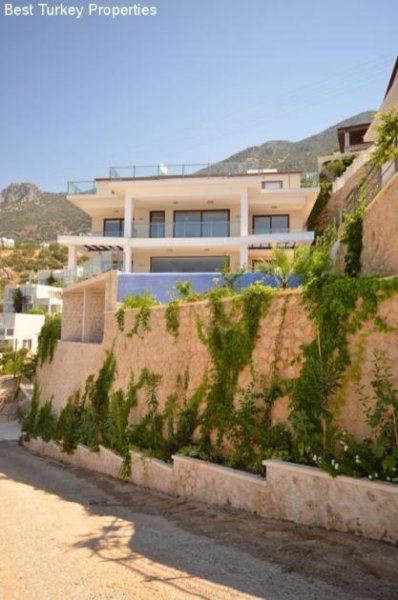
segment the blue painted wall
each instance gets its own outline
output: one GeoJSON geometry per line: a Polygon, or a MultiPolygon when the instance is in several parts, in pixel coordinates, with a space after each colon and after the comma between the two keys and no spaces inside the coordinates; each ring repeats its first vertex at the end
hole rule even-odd
{"type": "MultiPolygon", "coordinates": [[[[204,293],[216,286],[223,286],[225,283],[221,274],[213,273],[163,273],[159,274],[143,273],[135,273],[131,274],[123,273],[118,273],[118,302],[122,302],[126,295],[137,295],[148,292],[158,301],[167,303],[180,296],[175,286],[178,281],[192,281],[194,292],[204,293]]],[[[271,287],[277,287],[277,283],[273,278],[261,273],[245,273],[237,282],[236,289],[243,289],[256,282],[260,282],[271,287]]],[[[290,282],[290,287],[296,287],[300,284],[296,278],[292,278],[290,282]]]]}

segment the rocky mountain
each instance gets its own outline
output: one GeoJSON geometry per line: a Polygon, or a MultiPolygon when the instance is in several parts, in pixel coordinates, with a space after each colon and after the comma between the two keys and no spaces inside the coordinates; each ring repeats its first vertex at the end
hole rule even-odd
{"type": "Polygon", "coordinates": [[[317,171],[317,156],[328,155],[338,148],[337,133],[337,129],[343,126],[369,122],[373,119],[374,111],[366,111],[353,116],[334,125],[321,132],[299,141],[293,142],[282,140],[268,141],[261,145],[250,147],[231,156],[221,162],[245,162],[249,164],[254,161],[258,161],[262,168],[276,168],[280,170],[292,170],[313,171],[317,171]]]}
{"type": "Polygon", "coordinates": [[[90,220],[88,216],[68,202],[65,194],[44,192],[34,185],[29,183],[13,183],[0,193],[0,236],[10,237],[19,242],[36,242],[56,240],[57,234],[77,234],[90,229],[90,220]]]}

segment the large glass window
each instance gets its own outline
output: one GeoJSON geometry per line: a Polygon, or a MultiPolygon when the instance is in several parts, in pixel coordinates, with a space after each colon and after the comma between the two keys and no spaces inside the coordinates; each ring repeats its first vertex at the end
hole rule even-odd
{"type": "Polygon", "coordinates": [[[289,215],[258,215],[253,217],[253,233],[256,234],[283,233],[289,232],[289,215]]]}
{"type": "Polygon", "coordinates": [[[207,257],[151,257],[151,273],[206,273],[221,272],[229,262],[227,257],[207,257]]]}
{"type": "Polygon", "coordinates": [[[124,233],[124,219],[104,219],[103,233],[105,237],[123,237],[124,233]]]}
{"type": "Polygon", "coordinates": [[[165,211],[150,211],[150,238],[163,238],[165,235],[165,211]]]}
{"type": "Polygon", "coordinates": [[[221,211],[213,211],[202,211],[202,237],[229,237],[229,210],[221,211]]]}
{"type": "Polygon", "coordinates": [[[229,210],[211,211],[174,211],[174,237],[229,237],[229,210]]]}

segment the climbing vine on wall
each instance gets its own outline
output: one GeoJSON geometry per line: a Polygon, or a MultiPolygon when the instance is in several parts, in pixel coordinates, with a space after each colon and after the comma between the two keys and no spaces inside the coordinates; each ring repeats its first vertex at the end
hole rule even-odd
{"type": "Polygon", "coordinates": [[[332,399],[340,387],[343,374],[350,363],[348,348],[348,334],[358,332],[365,321],[372,319],[377,329],[385,325],[376,314],[380,303],[398,291],[398,278],[387,280],[376,278],[362,278],[328,277],[322,283],[315,281],[305,289],[304,299],[310,316],[315,323],[317,334],[316,339],[304,348],[304,362],[299,376],[292,385],[290,418],[295,442],[295,459],[306,463],[313,456],[333,454],[336,429],[331,404],[332,399]]]}
{"type": "Polygon", "coordinates": [[[150,322],[151,308],[159,304],[150,293],[147,292],[139,295],[127,295],[124,299],[123,306],[118,309],[115,315],[117,325],[120,331],[124,332],[125,326],[125,314],[126,310],[137,309],[133,326],[126,335],[130,337],[137,335],[142,337],[147,332],[150,330],[150,322]]]}
{"type": "Polygon", "coordinates": [[[223,288],[216,288],[209,294],[210,316],[210,322],[206,325],[198,320],[198,335],[207,348],[212,361],[212,372],[210,378],[205,408],[201,418],[202,443],[208,450],[211,445],[211,435],[213,431],[216,435],[216,447],[220,447],[232,413],[234,397],[237,389],[239,375],[243,368],[250,363],[257,338],[261,318],[265,315],[274,291],[272,289],[255,283],[234,299],[233,303],[228,305],[228,309],[223,299],[225,293],[223,288]]]}

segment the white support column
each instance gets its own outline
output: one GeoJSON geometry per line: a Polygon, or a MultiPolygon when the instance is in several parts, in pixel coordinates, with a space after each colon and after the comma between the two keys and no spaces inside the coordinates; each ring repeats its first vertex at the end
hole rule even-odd
{"type": "Polygon", "coordinates": [[[75,246],[68,246],[68,270],[73,272],[76,270],[77,264],[77,247],[75,246]]]}
{"type": "Polygon", "coordinates": [[[248,258],[248,246],[245,244],[240,246],[240,266],[241,268],[245,267],[247,271],[248,269],[249,271],[248,258]]]}
{"type": "Polygon", "coordinates": [[[348,152],[349,151],[350,143],[350,133],[346,131],[344,135],[344,152],[348,152]]]}
{"type": "Polygon", "coordinates": [[[241,193],[240,200],[240,237],[246,237],[248,234],[249,211],[248,200],[248,193],[247,189],[241,193]]]}
{"type": "Polygon", "coordinates": [[[88,340],[86,340],[87,334],[87,324],[88,316],[87,318],[88,313],[87,306],[88,301],[87,300],[88,293],[87,288],[84,288],[83,293],[83,310],[81,328],[81,341],[84,342],[88,340]]]}
{"type": "Polygon", "coordinates": [[[132,269],[131,270],[132,260],[132,250],[131,246],[127,245],[126,245],[124,249],[124,269],[123,269],[125,273],[131,273],[132,269]]]}
{"type": "Polygon", "coordinates": [[[134,210],[134,199],[130,195],[126,194],[124,202],[124,237],[128,238],[132,238],[132,226],[134,210]]]}

